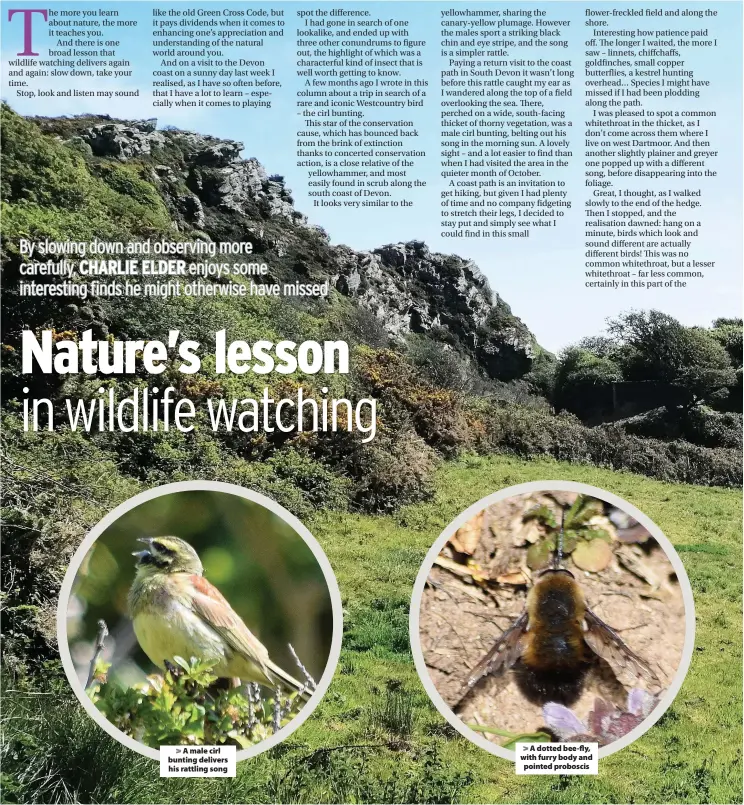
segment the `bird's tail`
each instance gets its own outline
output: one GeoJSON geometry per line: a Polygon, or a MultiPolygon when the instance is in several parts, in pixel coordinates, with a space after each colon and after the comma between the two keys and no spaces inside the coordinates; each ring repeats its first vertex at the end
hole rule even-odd
{"type": "Polygon", "coordinates": [[[308,701],[313,691],[308,684],[303,684],[294,678],[273,662],[269,660],[266,664],[272,682],[278,683],[282,687],[288,689],[292,692],[296,692],[304,701],[308,701]]]}

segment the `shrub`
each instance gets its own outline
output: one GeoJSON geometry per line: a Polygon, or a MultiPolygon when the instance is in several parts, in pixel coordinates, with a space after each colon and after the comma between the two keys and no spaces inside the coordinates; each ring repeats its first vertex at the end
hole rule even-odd
{"type": "Polygon", "coordinates": [[[297,695],[265,698],[261,696],[257,685],[217,690],[214,684],[218,679],[211,671],[212,665],[192,658],[190,662],[176,657],[176,662],[162,675],[150,675],[146,683],[138,683],[126,689],[106,680],[107,664],[99,662],[96,667],[96,676],[87,690],[90,698],[113,725],[138,741],[154,748],[164,745],[231,744],[245,749],[267,738],[292,720],[292,712],[300,701],[297,695]]]}
{"type": "Polygon", "coordinates": [[[358,362],[359,383],[380,400],[382,409],[385,415],[394,419],[399,426],[403,422],[402,412],[416,433],[428,444],[447,455],[453,455],[465,448],[472,446],[468,423],[461,397],[452,390],[437,387],[426,381],[415,368],[401,355],[390,350],[361,350],[358,362]]]}
{"type": "Polygon", "coordinates": [[[735,371],[727,351],[711,331],[695,327],[685,327],[673,317],[655,310],[644,312],[632,311],[608,322],[608,332],[618,345],[616,355],[617,361],[622,367],[624,378],[628,380],[650,380],[667,382],[679,388],[685,394],[688,407],[703,400],[708,401],[727,396],[726,388],[735,383],[735,371]]]}
{"type": "Polygon", "coordinates": [[[342,477],[319,460],[315,459],[306,451],[296,448],[288,448],[279,451],[266,462],[272,474],[280,481],[290,482],[293,487],[302,491],[308,504],[316,509],[342,510],[347,508],[352,485],[350,479],[342,477]]]}
{"type": "Polygon", "coordinates": [[[438,462],[437,454],[415,433],[404,428],[394,431],[380,432],[372,442],[362,443],[359,434],[343,432],[321,442],[320,449],[354,481],[352,503],[361,510],[372,512],[390,512],[401,506],[432,498],[434,491],[434,475],[438,462]]]}
{"type": "Polygon", "coordinates": [[[556,368],[553,393],[553,398],[557,408],[568,410],[581,416],[588,416],[593,413],[592,408],[597,404],[594,396],[586,392],[597,386],[605,386],[623,379],[622,370],[610,357],[598,356],[587,350],[572,346],[563,352],[556,368]]]}
{"type": "Polygon", "coordinates": [[[736,448],[742,444],[742,415],[734,412],[723,413],[704,407],[696,407],[689,410],[660,408],[614,423],[628,433],[641,437],[654,438],[665,440],[683,439],[694,444],[712,448],[736,448]]]}
{"type": "Polygon", "coordinates": [[[14,252],[19,237],[83,241],[96,237],[123,241],[147,231],[165,234],[169,231],[170,221],[164,203],[152,186],[137,176],[135,168],[111,165],[100,168],[108,182],[91,173],[86,161],[81,154],[42,134],[37,126],[12,112],[8,106],[2,104],[3,202],[14,202],[3,210],[3,235],[9,251],[14,252]]]}
{"type": "Polygon", "coordinates": [[[740,486],[742,477],[740,450],[725,448],[710,448],[691,444],[680,440],[669,442],[635,436],[628,433],[619,425],[601,425],[594,428],[585,427],[574,415],[563,413],[555,416],[532,409],[511,406],[493,410],[490,416],[484,419],[485,431],[478,447],[479,452],[506,452],[525,458],[544,456],[575,463],[588,463],[613,469],[629,471],[663,480],[703,485],[740,486]]]}
{"type": "MultiPolygon", "coordinates": [[[[353,343],[362,344],[372,347],[379,348],[387,347],[390,341],[389,335],[385,329],[384,322],[371,311],[355,304],[342,314],[343,329],[347,334],[347,339],[353,343]]],[[[334,338],[338,335],[337,330],[332,334],[334,338]]]]}
{"type": "Polygon", "coordinates": [[[641,439],[627,434],[620,428],[613,426],[602,426],[592,429],[587,429],[588,445],[592,463],[614,469],[626,470],[667,481],[712,486],[740,486],[742,477],[741,454],[739,450],[718,448],[714,449],[694,445],[683,441],[663,442],[653,439],[641,439]]]}
{"type": "Polygon", "coordinates": [[[453,348],[444,344],[437,343],[426,337],[418,335],[409,337],[408,344],[408,358],[426,380],[434,386],[462,393],[472,391],[477,382],[478,374],[472,367],[470,361],[461,355],[453,348]]]}

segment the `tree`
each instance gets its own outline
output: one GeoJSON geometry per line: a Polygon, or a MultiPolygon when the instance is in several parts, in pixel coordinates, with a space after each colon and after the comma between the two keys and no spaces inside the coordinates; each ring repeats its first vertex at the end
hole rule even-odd
{"type": "Polygon", "coordinates": [[[742,319],[731,319],[719,318],[713,322],[713,328],[710,332],[716,340],[723,346],[730,358],[732,365],[737,368],[742,366],[743,348],[743,326],[742,319]]]}
{"type": "Polygon", "coordinates": [[[608,333],[617,343],[616,359],[626,380],[666,382],[680,389],[684,396],[683,407],[689,408],[702,402],[712,402],[726,397],[730,386],[736,382],[736,375],[727,351],[711,331],[697,327],[686,327],[671,316],[655,310],[647,311],[630,311],[608,322],[608,333]]]}
{"type": "Polygon", "coordinates": [[[728,398],[721,407],[725,411],[741,411],[744,400],[744,393],[742,384],[743,344],[743,324],[742,319],[720,318],[713,322],[712,335],[725,349],[736,372],[736,380],[729,388],[728,398]]]}
{"type": "Polygon", "coordinates": [[[556,369],[554,391],[554,403],[558,409],[566,409],[580,416],[588,416],[602,407],[602,393],[600,389],[623,379],[621,367],[611,358],[595,354],[591,351],[580,346],[572,346],[562,352],[556,369]]]}

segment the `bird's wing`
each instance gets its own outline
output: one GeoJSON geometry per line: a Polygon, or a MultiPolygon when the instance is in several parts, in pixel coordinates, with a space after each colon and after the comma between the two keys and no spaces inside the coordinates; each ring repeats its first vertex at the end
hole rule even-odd
{"type": "Polygon", "coordinates": [[[246,657],[258,666],[266,678],[267,683],[274,685],[279,681],[292,690],[301,691],[304,699],[309,698],[310,692],[299,682],[270,660],[267,649],[263,645],[250,631],[239,616],[231,607],[225,598],[208,580],[201,576],[192,575],[190,579],[194,590],[192,605],[195,612],[200,617],[222,637],[233,651],[246,657]]]}
{"type": "Polygon", "coordinates": [[[204,577],[193,574],[190,579],[194,592],[192,600],[193,609],[202,619],[218,633],[235,652],[245,655],[265,669],[269,662],[268,651],[258,639],[252,634],[243,621],[220,592],[204,577]]]}

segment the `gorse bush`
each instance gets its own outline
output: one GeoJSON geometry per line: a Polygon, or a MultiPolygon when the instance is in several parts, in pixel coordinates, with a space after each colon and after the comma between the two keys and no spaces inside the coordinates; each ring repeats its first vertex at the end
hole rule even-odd
{"type": "Polygon", "coordinates": [[[440,459],[436,452],[423,439],[410,429],[399,425],[388,428],[383,424],[374,440],[364,443],[360,434],[342,431],[316,441],[315,446],[316,455],[350,480],[349,492],[351,506],[366,511],[391,511],[401,506],[430,498],[434,492],[433,482],[435,471],[440,459]]]}
{"type": "Polygon", "coordinates": [[[458,452],[468,445],[469,434],[462,397],[453,390],[435,386],[428,382],[414,366],[407,362],[404,356],[391,350],[368,350],[361,353],[358,363],[358,383],[379,400],[383,411],[388,418],[401,418],[402,413],[415,432],[428,444],[446,455],[458,452]]]}

